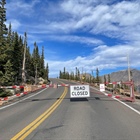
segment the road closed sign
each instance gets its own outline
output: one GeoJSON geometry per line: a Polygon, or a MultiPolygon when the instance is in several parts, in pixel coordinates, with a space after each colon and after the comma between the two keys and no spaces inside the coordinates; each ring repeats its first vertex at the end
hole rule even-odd
{"type": "Polygon", "coordinates": [[[89,85],[71,85],[70,88],[70,97],[73,98],[83,98],[90,97],[90,94],[89,85]]]}

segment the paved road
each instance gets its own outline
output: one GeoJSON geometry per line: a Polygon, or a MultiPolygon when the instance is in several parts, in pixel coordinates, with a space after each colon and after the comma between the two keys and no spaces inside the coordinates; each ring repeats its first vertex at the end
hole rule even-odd
{"type": "MultiPolygon", "coordinates": [[[[79,99],[70,101],[69,94],[69,88],[67,93],[64,99],[57,108],[53,111],[51,115],[46,119],[24,139],[29,140],[140,140],[140,115],[131,110],[127,107],[117,101],[102,94],[94,89],[91,89],[91,97],[86,99],[79,99]]],[[[59,97],[64,93],[65,87],[60,87],[57,89],[49,88],[44,90],[39,94],[10,107],[0,110],[0,140],[8,140],[12,138],[19,132],[39,116],[53,105],[56,101],[60,99],[59,97]]],[[[69,82],[63,81],[66,83],[74,84],[73,82],[69,82]]]]}

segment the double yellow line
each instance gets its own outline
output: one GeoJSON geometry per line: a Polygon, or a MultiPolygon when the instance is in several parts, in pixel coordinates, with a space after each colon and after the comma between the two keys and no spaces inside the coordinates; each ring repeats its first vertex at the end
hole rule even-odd
{"type": "Polygon", "coordinates": [[[31,123],[28,125],[22,130],[14,136],[11,140],[22,140],[24,139],[33,131],[46,119],[51,115],[53,111],[57,108],[65,97],[67,93],[68,89],[66,86],[63,93],[57,101],[46,111],[31,123]]]}

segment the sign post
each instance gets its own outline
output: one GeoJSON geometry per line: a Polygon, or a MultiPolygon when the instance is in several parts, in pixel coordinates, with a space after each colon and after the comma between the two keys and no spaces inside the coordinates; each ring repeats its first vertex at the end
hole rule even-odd
{"type": "Polygon", "coordinates": [[[71,85],[70,88],[70,98],[83,98],[90,97],[89,85],[71,85]]]}

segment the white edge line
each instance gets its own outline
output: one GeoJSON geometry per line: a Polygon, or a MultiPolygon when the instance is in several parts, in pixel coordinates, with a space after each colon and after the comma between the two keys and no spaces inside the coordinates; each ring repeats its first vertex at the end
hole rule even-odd
{"type": "MultiPolygon", "coordinates": [[[[132,107],[121,101],[114,97],[110,97],[113,99],[121,103],[127,107],[135,112],[140,115],[140,112],[132,107]]],[[[90,86],[90,88],[94,89],[101,92],[101,91],[97,89],[90,86]]],[[[107,96],[107,93],[103,92],[102,93],[107,96]]]]}
{"type": "Polygon", "coordinates": [[[45,90],[46,88],[42,90],[33,95],[29,96],[28,97],[23,99],[11,104],[5,106],[0,108],[0,110],[7,108],[16,104],[30,98],[37,95],[45,90]]]}
{"type": "Polygon", "coordinates": [[[121,101],[114,97],[111,97],[115,100],[116,100],[129,108],[140,115],[140,112],[132,107],[121,101]]]}

